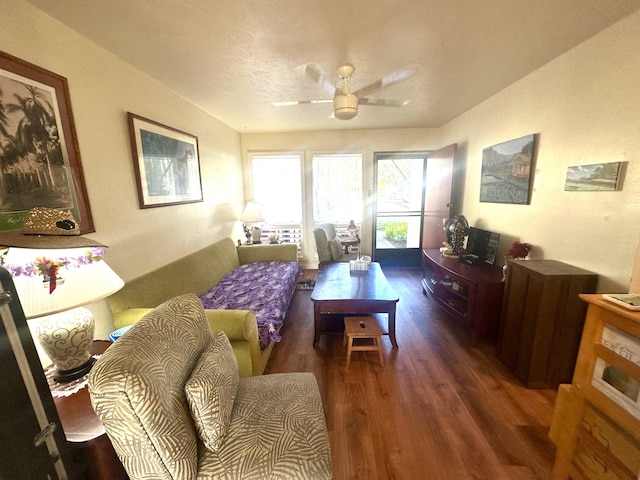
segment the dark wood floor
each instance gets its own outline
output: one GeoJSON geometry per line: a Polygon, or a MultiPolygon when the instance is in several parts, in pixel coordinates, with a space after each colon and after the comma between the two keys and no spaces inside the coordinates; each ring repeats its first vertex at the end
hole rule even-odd
{"type": "Polygon", "coordinates": [[[495,356],[494,345],[487,343],[471,348],[464,326],[456,322],[422,294],[419,269],[387,269],[384,273],[401,298],[397,310],[397,338],[400,349],[392,350],[388,337],[383,337],[386,366],[380,367],[376,352],[354,352],[349,370],[345,370],[346,352],[340,336],[323,335],[317,349],[313,348],[313,309],[309,291],[297,290],[281,331],[283,339],[274,349],[265,373],[309,371],[316,375],[323,398],[332,451],[335,480],[359,479],[500,480],[548,479],[555,450],[547,436],[555,399],[555,390],[527,390],[506,370],[495,356]]]}

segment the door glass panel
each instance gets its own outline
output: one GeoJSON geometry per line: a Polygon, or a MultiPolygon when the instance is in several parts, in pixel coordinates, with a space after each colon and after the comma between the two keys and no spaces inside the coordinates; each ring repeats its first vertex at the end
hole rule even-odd
{"type": "Polygon", "coordinates": [[[419,241],[421,233],[420,223],[421,219],[420,216],[388,216],[378,215],[376,229],[376,249],[396,249],[419,248],[419,241]]]}
{"type": "Polygon", "coordinates": [[[424,155],[418,156],[393,156],[377,158],[376,211],[376,249],[396,249],[419,248],[421,233],[421,225],[423,173],[424,155]]]}
{"type": "Polygon", "coordinates": [[[423,158],[393,158],[389,159],[379,159],[377,163],[377,213],[403,212],[421,212],[422,204],[423,164],[423,158]]]}

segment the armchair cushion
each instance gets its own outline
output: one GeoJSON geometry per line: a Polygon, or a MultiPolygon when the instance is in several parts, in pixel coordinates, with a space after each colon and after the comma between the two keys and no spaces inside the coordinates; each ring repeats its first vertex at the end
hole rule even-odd
{"type": "Polygon", "coordinates": [[[216,333],[213,341],[200,357],[193,372],[185,385],[185,391],[191,414],[199,436],[206,447],[215,453],[222,443],[229,426],[239,380],[237,363],[230,342],[224,333],[220,331],[216,333]]]}
{"type": "Polygon", "coordinates": [[[315,377],[311,372],[271,374],[240,379],[231,422],[224,445],[216,452],[203,450],[199,463],[198,480],[213,479],[236,479],[327,480],[332,478],[331,454],[322,402],[315,377]]]}
{"type": "Polygon", "coordinates": [[[317,251],[318,259],[320,264],[324,263],[331,262],[332,258],[331,256],[331,252],[325,230],[319,227],[315,227],[313,231],[317,251]]]}
{"type": "Polygon", "coordinates": [[[202,352],[210,343],[213,337],[200,301],[195,295],[186,295],[169,300],[148,314],[104,352],[90,372],[88,385],[92,404],[113,444],[120,460],[131,478],[176,479],[195,479],[198,471],[198,439],[185,397],[184,386],[202,352]]]}
{"type": "Polygon", "coordinates": [[[338,237],[331,239],[328,241],[331,252],[331,256],[334,261],[337,261],[342,257],[343,253],[343,247],[341,242],[338,237]]]}

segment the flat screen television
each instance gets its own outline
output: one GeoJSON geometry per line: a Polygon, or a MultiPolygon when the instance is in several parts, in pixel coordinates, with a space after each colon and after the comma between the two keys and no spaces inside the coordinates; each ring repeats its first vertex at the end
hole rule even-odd
{"type": "Polygon", "coordinates": [[[478,261],[490,264],[494,264],[500,236],[498,233],[492,232],[474,227],[470,227],[467,242],[466,253],[475,255],[480,258],[478,261]]]}

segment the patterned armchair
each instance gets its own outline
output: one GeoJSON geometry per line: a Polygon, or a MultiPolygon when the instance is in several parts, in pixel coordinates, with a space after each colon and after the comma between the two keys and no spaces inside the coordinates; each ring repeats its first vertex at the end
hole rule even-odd
{"type": "Polygon", "coordinates": [[[344,248],[336,234],[335,226],[330,223],[323,223],[317,225],[313,230],[319,262],[319,268],[328,263],[337,262],[348,262],[357,258],[357,254],[350,254],[344,253],[344,248]]]}
{"type": "Polygon", "coordinates": [[[111,346],[96,363],[89,377],[89,390],[93,406],[130,478],[141,479],[203,480],[208,479],[332,479],[331,456],[322,403],[315,377],[310,373],[277,374],[239,378],[235,357],[228,339],[222,331],[212,333],[199,299],[192,293],[167,301],[145,316],[111,346]]]}

